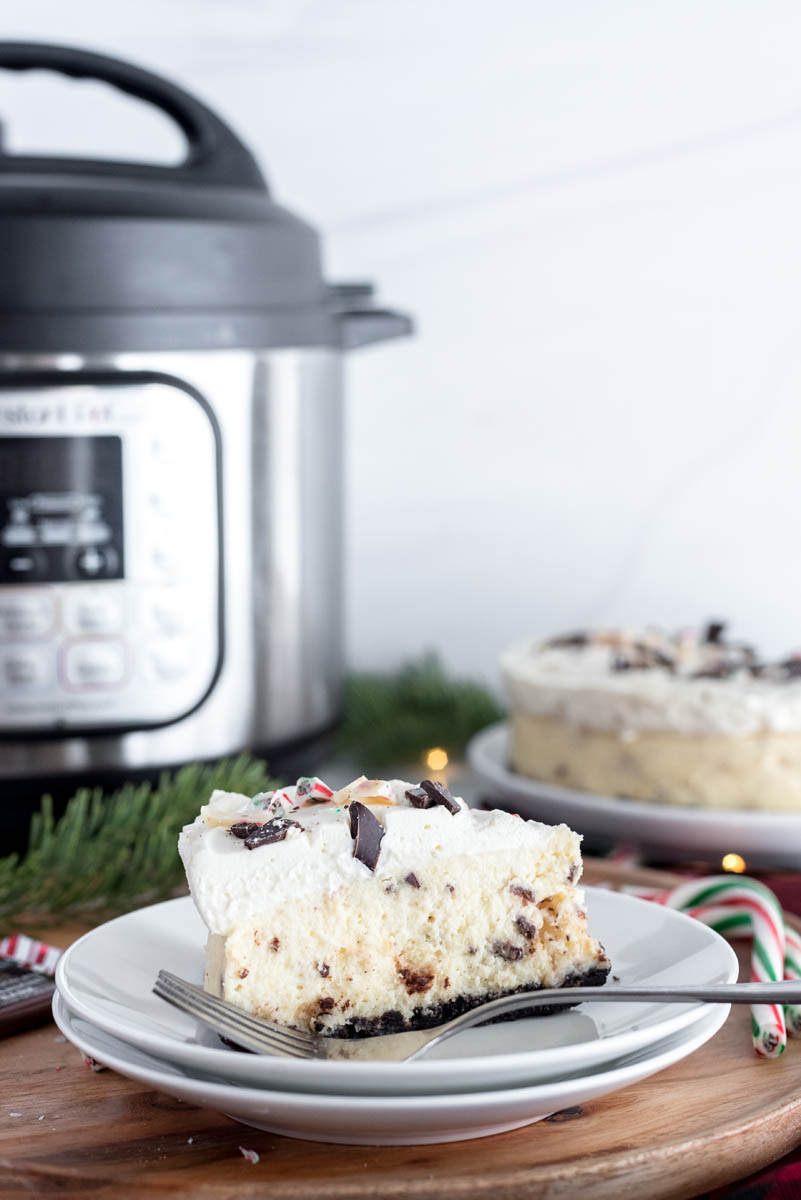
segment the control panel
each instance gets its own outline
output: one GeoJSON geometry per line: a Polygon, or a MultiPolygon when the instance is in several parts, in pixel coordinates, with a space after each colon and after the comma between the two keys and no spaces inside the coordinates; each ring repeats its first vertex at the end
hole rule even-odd
{"type": "Polygon", "coordinates": [[[220,591],[219,450],[215,425],[199,396],[175,383],[121,375],[119,380],[81,381],[72,376],[46,387],[0,387],[0,734],[149,726],[175,720],[197,705],[211,686],[220,660],[220,591]]]}

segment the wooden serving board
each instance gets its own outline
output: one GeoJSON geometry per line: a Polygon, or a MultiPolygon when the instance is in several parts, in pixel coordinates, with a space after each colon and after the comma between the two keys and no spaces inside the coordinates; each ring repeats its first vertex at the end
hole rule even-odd
{"type": "MultiPolygon", "coordinates": [[[[597,1200],[681,1200],[741,1178],[777,1159],[801,1143],[801,1042],[791,1043],[781,1060],[758,1060],[751,1050],[748,1009],[738,1008],[711,1042],[682,1062],[637,1085],[517,1131],[475,1141],[420,1147],[344,1147],[285,1139],[244,1127],[221,1115],[187,1105],[110,1072],[91,1073],[53,1025],[0,1042],[0,1192],[4,1197],[141,1198],[176,1196],[219,1198],[269,1196],[271,1200],[363,1200],[367,1197],[451,1200],[571,1200],[582,1196],[597,1200]],[[258,1151],[261,1162],[251,1166],[239,1152],[239,1145],[258,1151]]],[[[672,876],[587,862],[586,882],[670,884],[672,876]]],[[[80,930],[42,931],[51,940],[66,945],[80,930]]]]}

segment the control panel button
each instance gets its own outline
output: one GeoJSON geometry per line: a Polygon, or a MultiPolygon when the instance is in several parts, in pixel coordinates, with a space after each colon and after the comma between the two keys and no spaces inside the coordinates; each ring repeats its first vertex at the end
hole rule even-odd
{"type": "Polygon", "coordinates": [[[143,615],[147,631],[164,637],[171,638],[186,632],[193,622],[193,613],[191,597],[187,592],[177,589],[168,589],[163,591],[153,591],[145,602],[143,615]]]}
{"type": "Polygon", "coordinates": [[[66,645],[63,652],[63,664],[64,678],[68,685],[75,687],[107,687],[121,684],[124,680],[126,672],[126,656],[124,643],[116,640],[78,641],[66,645]]]}
{"type": "Polygon", "coordinates": [[[78,587],[76,591],[66,597],[64,603],[64,618],[66,627],[70,632],[82,634],[106,634],[119,632],[122,628],[124,613],[120,597],[100,590],[89,589],[84,591],[78,587]]]}
{"type": "Polygon", "coordinates": [[[2,559],[2,578],[9,582],[25,582],[42,580],[47,578],[49,571],[49,559],[47,554],[40,549],[16,547],[4,552],[2,559]]]}
{"type": "Polygon", "coordinates": [[[0,680],[5,687],[16,689],[33,688],[46,682],[49,672],[48,657],[41,651],[32,647],[16,647],[0,651],[0,680]]]}
{"type": "Polygon", "coordinates": [[[193,663],[192,645],[184,640],[158,641],[151,645],[145,657],[145,677],[152,683],[167,683],[179,680],[186,676],[193,663]]]}
{"type": "Polygon", "coordinates": [[[116,575],[119,565],[119,558],[112,546],[102,547],[91,545],[77,551],[74,562],[75,572],[78,577],[88,579],[111,577],[116,575]]]}
{"type": "Polygon", "coordinates": [[[0,638],[36,638],[46,636],[53,628],[55,617],[55,607],[52,597],[46,594],[20,593],[7,589],[0,591],[0,638]]]}

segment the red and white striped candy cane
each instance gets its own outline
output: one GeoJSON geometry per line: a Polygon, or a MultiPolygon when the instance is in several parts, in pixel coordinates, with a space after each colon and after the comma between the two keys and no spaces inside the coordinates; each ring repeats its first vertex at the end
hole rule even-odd
{"type": "Polygon", "coordinates": [[[56,964],[62,953],[59,949],[21,934],[13,934],[0,940],[0,959],[9,960],[17,964],[51,976],[55,973],[56,964]]]}
{"type": "MultiPolygon", "coordinates": [[[[706,923],[711,910],[719,910],[714,915],[718,926],[725,922],[725,911],[733,922],[741,922],[743,912],[749,915],[753,940],[751,963],[751,979],[760,982],[781,981],[785,976],[786,935],[782,910],[774,894],[757,880],[744,876],[724,875],[689,881],[654,898],[659,902],[697,917],[706,923]]],[[[755,1051],[762,1057],[773,1058],[782,1054],[786,1045],[786,1024],[782,1005],[752,1005],[752,1032],[755,1051]]]]}

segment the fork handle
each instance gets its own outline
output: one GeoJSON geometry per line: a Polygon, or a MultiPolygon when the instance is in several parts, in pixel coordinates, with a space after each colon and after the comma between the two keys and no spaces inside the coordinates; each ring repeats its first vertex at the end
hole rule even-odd
{"type": "Polygon", "coordinates": [[[457,1032],[516,1011],[553,1005],[570,1006],[587,1001],[614,1002],[650,1001],[743,1004],[765,1003],[774,1004],[801,1004],[801,981],[766,982],[756,982],[715,985],[678,985],[650,986],[610,985],[552,989],[546,989],[500,997],[459,1016],[439,1028],[436,1035],[411,1057],[415,1058],[457,1032]]]}

